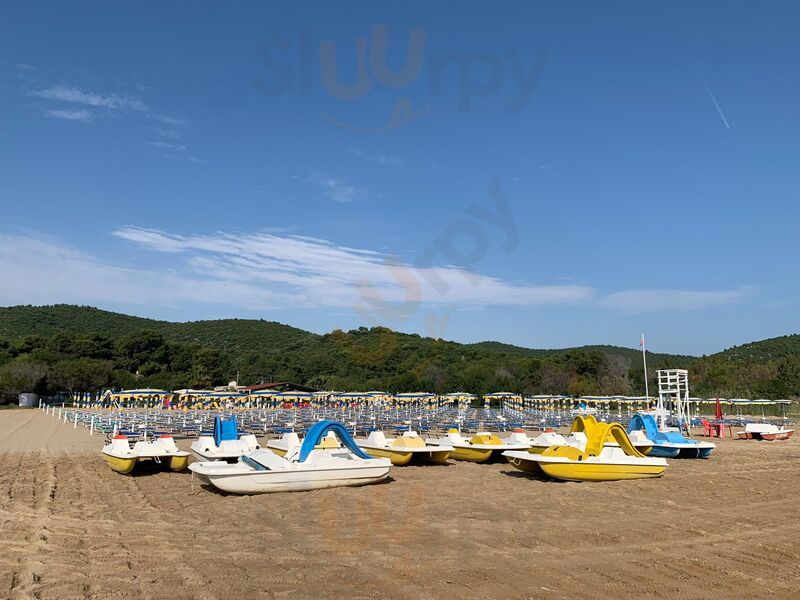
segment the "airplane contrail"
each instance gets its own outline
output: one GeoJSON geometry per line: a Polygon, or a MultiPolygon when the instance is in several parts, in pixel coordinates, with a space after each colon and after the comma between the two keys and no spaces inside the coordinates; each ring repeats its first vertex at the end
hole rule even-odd
{"type": "Polygon", "coordinates": [[[709,85],[705,84],[706,89],[708,94],[714,105],[721,119],[728,130],[730,130],[730,126],[723,112],[712,91],[709,85]]]}

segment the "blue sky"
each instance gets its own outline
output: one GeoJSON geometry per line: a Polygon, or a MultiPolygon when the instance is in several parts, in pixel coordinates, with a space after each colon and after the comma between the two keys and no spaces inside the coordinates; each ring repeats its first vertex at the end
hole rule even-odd
{"type": "Polygon", "coordinates": [[[636,346],[642,330],[653,350],[705,354],[735,344],[797,331],[798,126],[800,9],[791,3],[518,2],[498,8],[470,2],[457,11],[420,2],[388,7],[361,4],[165,3],[158,5],[20,2],[5,4],[0,29],[0,106],[3,116],[0,150],[0,304],[73,302],[174,321],[239,316],[276,320],[318,332],[371,324],[466,342],[493,339],[537,348],[603,343],[636,346]]]}

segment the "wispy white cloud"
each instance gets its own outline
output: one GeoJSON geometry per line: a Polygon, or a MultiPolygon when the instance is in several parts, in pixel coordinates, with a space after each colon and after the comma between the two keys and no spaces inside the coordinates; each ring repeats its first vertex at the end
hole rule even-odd
{"type": "Polygon", "coordinates": [[[54,109],[45,111],[45,116],[65,120],[87,123],[92,121],[94,119],[94,115],[89,111],[84,109],[70,110],[54,109]]]}
{"type": "Polygon", "coordinates": [[[0,288],[0,304],[50,304],[59,302],[129,305],[156,305],[172,307],[195,303],[244,306],[255,310],[274,308],[276,303],[283,304],[288,300],[260,286],[241,281],[202,279],[166,269],[152,270],[114,266],[58,241],[41,237],[0,234],[0,277],[5,283],[0,288]]]}
{"type": "Polygon", "coordinates": [[[397,167],[402,166],[405,162],[405,160],[399,157],[382,154],[377,154],[372,157],[374,161],[378,164],[397,167]]]}
{"type": "MultiPolygon", "coordinates": [[[[144,126],[162,139],[158,141],[149,142],[148,145],[167,151],[162,157],[174,160],[187,160],[193,162],[204,162],[195,156],[185,158],[179,154],[185,152],[190,148],[184,143],[179,142],[183,136],[181,129],[189,124],[189,120],[181,117],[169,116],[153,112],[141,98],[132,94],[102,93],[75,86],[59,84],[46,86],[32,86],[21,93],[26,96],[47,100],[49,105],[40,113],[47,117],[84,123],[89,123],[109,116],[122,114],[135,115],[149,119],[152,124],[144,126]],[[29,89],[35,87],[39,89],[29,89]]],[[[20,62],[17,66],[21,75],[34,68],[20,62]]],[[[147,87],[138,86],[141,91],[147,87]]]]}
{"type": "Polygon", "coordinates": [[[168,139],[177,140],[182,138],[183,136],[182,132],[174,129],[169,129],[158,127],[151,127],[150,130],[151,130],[160,136],[168,139]]]}
{"type": "Polygon", "coordinates": [[[690,311],[731,304],[739,302],[753,291],[753,287],[742,287],[732,290],[700,290],[660,289],[641,289],[629,290],[612,293],[604,298],[603,304],[626,313],[635,314],[670,311],[690,311]]]}
{"type": "Polygon", "coordinates": [[[347,179],[333,177],[323,173],[315,173],[306,178],[309,182],[323,189],[324,195],[332,201],[343,203],[350,202],[359,199],[364,198],[367,194],[366,190],[355,186],[347,179]]]}
{"type": "Polygon", "coordinates": [[[164,149],[179,151],[184,151],[188,148],[182,144],[175,144],[162,141],[155,141],[153,142],[148,142],[148,145],[164,149]]]}
{"type": "Polygon", "coordinates": [[[349,147],[348,150],[351,154],[365,160],[379,165],[397,167],[403,166],[405,163],[405,159],[400,157],[378,152],[380,153],[370,154],[366,153],[356,148],[349,147]]]}
{"type": "Polygon", "coordinates": [[[183,236],[156,230],[127,227],[114,232],[116,236],[155,251],[181,255],[196,275],[215,280],[245,281],[277,291],[281,290],[290,295],[292,306],[351,306],[360,301],[380,298],[387,303],[410,302],[471,306],[502,305],[540,305],[576,302],[588,299],[593,292],[587,287],[571,285],[530,285],[504,281],[498,278],[470,273],[456,267],[417,267],[379,252],[336,245],[324,240],[309,237],[266,233],[236,235],[224,233],[183,236]]]}
{"type": "Polygon", "coordinates": [[[79,88],[61,85],[58,85],[28,92],[29,95],[55,101],[76,104],[113,111],[131,112],[136,111],[146,111],[148,106],[138,98],[128,95],[120,95],[115,93],[105,94],[81,90],[79,88]]]}
{"type": "Polygon", "coordinates": [[[549,285],[507,280],[497,277],[472,273],[455,266],[416,266],[381,252],[338,245],[321,239],[278,232],[235,234],[222,232],[206,235],[180,235],[152,229],[125,227],[114,232],[115,237],[133,243],[138,248],[163,254],[159,267],[121,266],[88,254],[66,244],[30,232],[25,235],[0,234],[0,300],[0,304],[69,302],[178,307],[193,303],[242,307],[253,310],[284,308],[368,307],[379,312],[390,306],[387,319],[404,314],[390,310],[393,306],[422,304],[459,307],[467,310],[490,306],[542,307],[546,306],[595,305],[632,314],[675,310],[690,311],[742,302],[753,289],[745,287],[721,291],[695,291],[671,289],[647,289],[625,290],[599,297],[591,287],[574,284],[549,285]]]}
{"type": "Polygon", "coordinates": [[[182,118],[172,117],[161,115],[152,115],[152,119],[153,118],[162,123],[166,125],[177,126],[184,126],[189,124],[189,120],[182,118]]]}

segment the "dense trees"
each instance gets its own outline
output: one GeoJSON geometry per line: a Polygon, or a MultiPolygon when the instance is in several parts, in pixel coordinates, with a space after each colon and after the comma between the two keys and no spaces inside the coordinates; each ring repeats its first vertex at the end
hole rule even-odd
{"type": "MultiPolygon", "coordinates": [[[[20,391],[90,391],[110,387],[206,388],[237,378],[249,384],[260,379],[293,381],[317,388],[347,391],[377,389],[398,392],[428,391],[442,393],[460,390],[478,394],[501,390],[527,394],[612,394],[639,395],[645,392],[639,351],[602,345],[568,350],[537,350],[490,342],[468,345],[399,333],[380,327],[317,335],[274,322],[255,320],[233,320],[169,323],[110,313],[87,307],[55,306],[0,308],[0,395],[9,400],[20,391]]],[[[650,390],[654,392],[656,367],[689,367],[693,394],[709,397],[790,397],[800,395],[800,336],[789,336],[741,347],[700,359],[683,356],[648,354],[650,390]]]]}
{"type": "Polygon", "coordinates": [[[44,394],[58,391],[81,392],[110,388],[149,386],[172,388],[187,387],[207,387],[224,381],[228,374],[228,361],[215,349],[187,343],[167,341],[159,332],[144,330],[128,334],[117,340],[98,333],[76,334],[61,331],[51,336],[26,336],[14,341],[0,340],[0,395],[8,401],[22,391],[33,391],[44,394]]]}

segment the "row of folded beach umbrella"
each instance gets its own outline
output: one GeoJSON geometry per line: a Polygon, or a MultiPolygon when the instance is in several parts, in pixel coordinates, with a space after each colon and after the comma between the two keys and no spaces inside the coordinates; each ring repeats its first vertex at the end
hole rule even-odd
{"type": "MultiPolygon", "coordinates": [[[[374,404],[353,404],[342,407],[319,405],[297,408],[205,409],[164,410],[160,408],[123,408],[112,410],[51,405],[41,407],[75,426],[86,426],[91,432],[114,433],[121,432],[129,435],[146,437],[166,432],[176,435],[192,437],[211,430],[216,414],[228,418],[235,415],[241,431],[268,437],[278,437],[284,433],[294,431],[301,435],[319,420],[336,420],[342,422],[357,436],[367,436],[371,431],[378,430],[399,434],[408,430],[414,430],[422,434],[429,432],[445,432],[453,427],[463,432],[492,431],[510,431],[520,428],[531,431],[569,426],[575,414],[576,409],[562,411],[529,409],[520,412],[506,407],[496,408],[445,406],[432,410],[425,410],[411,404],[399,405],[387,410],[374,404]]],[[[599,420],[627,423],[636,411],[609,412],[599,406],[594,413],[599,420]]],[[[755,420],[751,417],[732,415],[715,421],[740,427],[755,420]]],[[[702,426],[701,419],[694,417],[691,426],[702,426]]],[[[767,422],[768,418],[758,418],[758,422],[767,422]]]]}
{"type": "MultiPolygon", "coordinates": [[[[584,396],[542,395],[526,396],[509,392],[496,392],[479,397],[468,393],[453,393],[441,395],[423,392],[394,394],[380,391],[358,392],[314,392],[265,390],[249,392],[193,390],[189,389],[170,391],[154,389],[127,390],[72,394],[73,406],[84,408],[154,408],[187,410],[254,409],[319,408],[324,407],[342,409],[364,406],[389,410],[412,406],[424,410],[440,410],[451,407],[465,408],[480,404],[487,409],[492,405],[513,411],[567,411],[593,408],[611,410],[613,405],[620,412],[624,406],[628,411],[650,408],[657,398],[641,396],[584,396]]],[[[732,406],[739,408],[791,405],[791,400],[700,398],[689,398],[688,402],[699,412],[701,404],[732,406]]]]}

